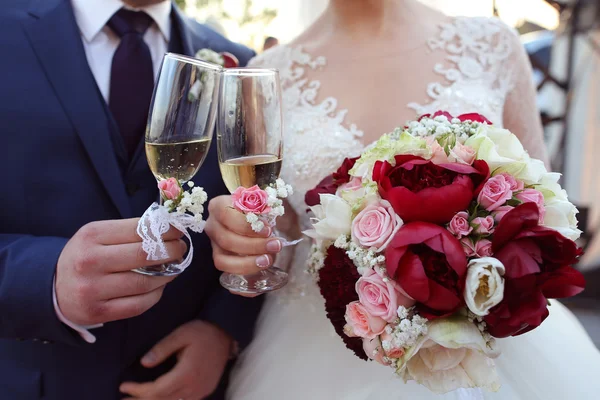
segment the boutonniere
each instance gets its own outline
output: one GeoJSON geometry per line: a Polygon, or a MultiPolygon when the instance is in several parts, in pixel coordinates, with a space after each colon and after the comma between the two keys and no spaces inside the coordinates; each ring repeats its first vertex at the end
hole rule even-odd
{"type": "MultiPolygon", "coordinates": [[[[239,61],[234,55],[228,52],[223,52],[219,53],[207,48],[203,48],[196,52],[195,58],[219,65],[224,68],[233,68],[239,66],[239,61]]],[[[207,84],[207,76],[203,74],[196,80],[188,92],[188,100],[191,102],[198,100],[203,85],[207,84]]]]}

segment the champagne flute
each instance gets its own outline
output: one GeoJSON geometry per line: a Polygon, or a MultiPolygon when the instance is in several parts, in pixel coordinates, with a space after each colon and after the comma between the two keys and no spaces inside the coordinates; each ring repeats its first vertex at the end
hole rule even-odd
{"type": "MultiPolygon", "coordinates": [[[[145,137],[145,147],[148,164],[157,181],[175,177],[182,186],[196,175],[209,150],[215,125],[221,72],[220,66],[193,58],[167,52],[163,59],[159,77],[153,94],[145,137]]],[[[165,264],[136,269],[135,272],[156,276],[172,276],[183,272],[174,264],[165,264]]],[[[160,205],[166,200],[160,193],[160,205]]]]}
{"type": "MultiPolygon", "coordinates": [[[[281,90],[278,71],[273,69],[245,68],[233,68],[223,70],[217,127],[217,144],[220,168],[223,180],[231,194],[240,186],[248,188],[257,185],[263,189],[277,180],[281,169],[283,142],[281,96],[281,90]]],[[[226,273],[222,274],[220,280],[222,286],[235,293],[256,294],[277,290],[288,282],[288,273],[276,267],[272,267],[251,275],[242,276],[226,273]]]]}

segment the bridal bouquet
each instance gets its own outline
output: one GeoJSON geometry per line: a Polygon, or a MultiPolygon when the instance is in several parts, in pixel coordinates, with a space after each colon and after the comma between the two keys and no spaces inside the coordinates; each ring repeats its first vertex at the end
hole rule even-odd
{"type": "Polygon", "coordinates": [[[315,240],[308,269],[317,276],[329,320],[350,350],[363,359],[371,359],[391,367],[406,381],[413,380],[440,394],[460,388],[481,387],[495,392],[501,386],[492,360],[500,355],[495,339],[523,334],[539,326],[548,315],[549,298],[567,298],[582,292],[585,283],[582,275],[571,267],[583,253],[574,242],[579,236],[575,208],[558,182],[559,174],[547,172],[542,162],[530,157],[514,134],[494,126],[480,114],[467,114],[455,118],[444,112],[436,112],[382,137],[359,157],[345,160],[339,169],[306,195],[306,201],[314,214],[312,230],[305,233],[315,240]]]}

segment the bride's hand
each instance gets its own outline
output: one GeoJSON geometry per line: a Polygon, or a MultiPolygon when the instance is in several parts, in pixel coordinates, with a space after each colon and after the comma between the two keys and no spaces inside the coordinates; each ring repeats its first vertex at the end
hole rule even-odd
{"type": "Polygon", "coordinates": [[[254,232],[243,214],[233,208],[231,196],[219,196],[211,200],[208,207],[209,215],[205,229],[212,242],[214,263],[217,269],[233,274],[246,275],[253,274],[272,265],[276,254],[282,250],[282,242],[278,238],[270,237],[272,229],[266,225],[261,233],[254,232]]]}

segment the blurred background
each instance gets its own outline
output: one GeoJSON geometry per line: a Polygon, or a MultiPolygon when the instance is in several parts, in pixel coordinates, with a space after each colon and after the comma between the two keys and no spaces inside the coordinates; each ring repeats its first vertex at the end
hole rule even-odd
{"type": "MultiPolygon", "coordinates": [[[[580,245],[585,248],[586,253],[579,267],[586,275],[588,282],[586,291],[581,295],[565,303],[576,313],[596,343],[600,347],[600,238],[596,234],[600,226],[600,179],[597,175],[600,166],[600,0],[419,0],[450,15],[481,16],[496,16],[517,30],[528,53],[533,67],[532,78],[538,87],[538,104],[544,126],[546,143],[554,170],[563,173],[562,184],[580,210],[579,219],[580,228],[584,231],[580,245]]],[[[260,53],[266,47],[290,41],[315,20],[327,5],[327,0],[176,0],[181,8],[189,15],[207,24],[232,40],[243,43],[260,53]]]]}

